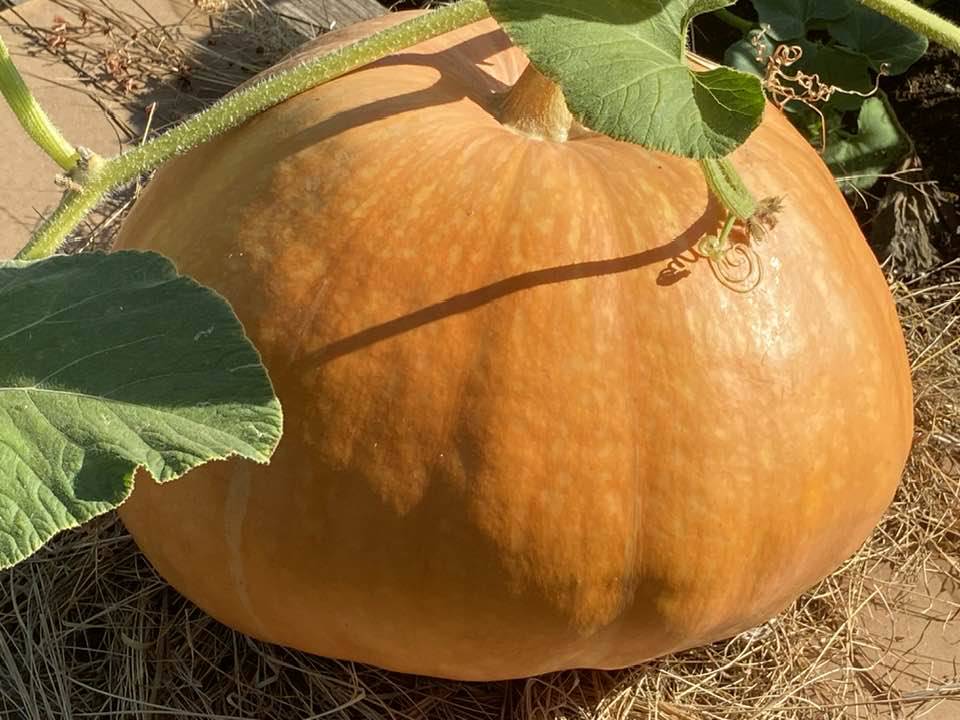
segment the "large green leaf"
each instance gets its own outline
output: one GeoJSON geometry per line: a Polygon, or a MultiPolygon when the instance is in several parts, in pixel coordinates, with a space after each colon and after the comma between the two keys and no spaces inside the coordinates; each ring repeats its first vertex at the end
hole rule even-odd
{"type": "Polygon", "coordinates": [[[831,134],[823,158],[845,191],[864,190],[875,184],[879,176],[886,171],[909,150],[910,144],[898,123],[893,111],[883,95],[866,100],[858,116],[858,131],[854,133],[838,130],[831,134]]]}
{"type": "Polygon", "coordinates": [[[698,14],[731,4],[730,0],[488,0],[493,15],[541,72],[560,84],[572,113],[587,127],[610,136],[674,154],[701,159],[724,157],[745,141],[762,119],[764,100],[759,78],[726,67],[695,74],[685,62],[685,42],[689,21],[698,14]]]}
{"type": "Polygon", "coordinates": [[[752,0],[759,17],[760,22],[769,26],[771,37],[781,41],[789,41],[805,37],[810,24],[818,20],[830,21],[842,18],[851,12],[855,6],[854,0],[752,0]]]}
{"type": "Polygon", "coordinates": [[[122,503],[132,489],[133,470],[142,465],[159,481],[168,481],[207,461],[235,455],[264,463],[275,449],[281,433],[281,410],[259,356],[224,298],[177,273],[170,261],[155,253],[129,252],[59,256],[32,263],[0,262],[0,567],[7,567],[29,556],[57,532],[77,525],[122,503]]]}
{"type": "Polygon", "coordinates": [[[833,38],[847,47],[866,56],[875,70],[879,71],[885,65],[890,74],[896,75],[904,72],[925,54],[929,44],[927,38],[866,7],[858,6],[842,19],[829,23],[828,29],[833,38]]]}

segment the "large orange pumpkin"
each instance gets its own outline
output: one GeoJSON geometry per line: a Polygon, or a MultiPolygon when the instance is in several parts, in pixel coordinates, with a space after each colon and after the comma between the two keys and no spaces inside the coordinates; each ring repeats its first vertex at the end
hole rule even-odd
{"type": "MultiPolygon", "coordinates": [[[[857,549],[890,503],[912,441],[911,385],[903,339],[884,279],[842,197],[819,157],[774,108],[733,161],[756,195],[786,197],[779,225],[738,267],[712,263],[689,250],[723,220],[696,164],[582,131],[564,143],[532,139],[499,123],[496,109],[527,63],[491,20],[430,41],[292,99],[165,167],[150,184],[123,229],[120,247],[154,249],[228,298],[261,351],[285,410],[285,435],[270,467],[235,461],[213,463],[162,487],[142,475],[121,516],[144,552],[172,584],[216,618],[259,639],[403,671],[466,679],[503,679],[574,667],[615,668],[732,635],[773,616],[857,549]]],[[[314,52],[396,21],[395,15],[325,38],[314,52]]]]}

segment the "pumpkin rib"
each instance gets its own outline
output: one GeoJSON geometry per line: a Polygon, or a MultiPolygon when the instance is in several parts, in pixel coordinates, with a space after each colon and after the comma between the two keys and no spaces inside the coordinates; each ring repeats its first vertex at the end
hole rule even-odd
{"type": "Polygon", "coordinates": [[[249,472],[242,466],[237,468],[225,500],[224,523],[225,546],[228,550],[227,559],[233,592],[235,592],[244,611],[253,622],[252,632],[256,635],[266,637],[270,634],[267,626],[259,617],[254,606],[248,590],[247,574],[245,570],[245,556],[242,550],[244,533],[244,525],[249,508],[250,494],[250,483],[249,472]]]}

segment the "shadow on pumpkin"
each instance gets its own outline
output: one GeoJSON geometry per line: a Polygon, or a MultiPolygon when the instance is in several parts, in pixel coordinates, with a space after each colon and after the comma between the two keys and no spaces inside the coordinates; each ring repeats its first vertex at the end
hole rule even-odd
{"type": "MultiPolygon", "coordinates": [[[[278,160],[294,155],[333,137],[346,130],[358,128],[405,113],[457,102],[468,98],[493,115],[500,96],[511,87],[482,70],[484,61],[510,47],[506,38],[501,32],[490,32],[454,46],[449,53],[442,55],[412,53],[408,52],[391,56],[368,66],[363,71],[381,67],[400,66],[433,68],[441,75],[434,84],[412,92],[401,93],[337,113],[312,126],[276,143],[274,151],[278,160]]],[[[311,55],[309,45],[304,51],[290,58],[292,64],[311,55]]]]}
{"type": "MultiPolygon", "coordinates": [[[[332,342],[319,350],[299,359],[298,364],[304,368],[311,368],[450,316],[471,311],[510,295],[540,286],[628,272],[658,263],[670,263],[658,276],[657,285],[670,286],[690,273],[670,274],[669,269],[678,265],[683,268],[682,259],[703,235],[716,230],[723,213],[712,194],[705,193],[705,209],[699,218],[683,233],[663,245],[626,256],[539,269],[511,276],[490,284],[446,299],[332,342]]],[[[343,132],[398,115],[469,98],[489,112],[494,113],[500,95],[510,87],[482,70],[483,61],[511,47],[508,38],[499,31],[493,31],[461,43],[442,56],[412,53],[403,53],[386,58],[370,66],[418,66],[434,68],[441,76],[429,87],[364,104],[333,115],[275,145],[277,160],[295,155],[343,132]],[[468,95],[463,88],[470,88],[474,91],[468,95]]],[[[290,58],[291,63],[311,53],[308,45],[304,51],[290,58]]]]}
{"type": "MultiPolygon", "coordinates": [[[[681,260],[703,235],[715,229],[722,212],[714,198],[708,194],[702,216],[682,234],[666,244],[638,253],[621,257],[540,269],[509,277],[483,287],[451,297],[403,316],[363,330],[334,342],[300,360],[304,367],[313,367],[452,315],[468,312],[512,294],[545,285],[627,272],[657,263],[669,263],[656,279],[660,286],[670,286],[690,274],[681,260]],[[681,267],[682,273],[671,272],[673,267],[681,267]]],[[[469,97],[490,112],[494,112],[500,94],[510,87],[482,70],[483,61],[511,47],[508,38],[498,30],[461,43],[445,56],[411,53],[404,53],[385,58],[372,66],[418,66],[435,68],[441,77],[429,87],[379,100],[338,113],[276,145],[276,153],[279,158],[295,155],[340,133],[398,115],[467,98],[464,88],[472,88],[474,92],[469,97]]],[[[302,54],[309,55],[309,45],[302,54]]]]}
{"type": "Polygon", "coordinates": [[[664,281],[670,267],[688,252],[702,236],[715,228],[721,213],[718,203],[711,195],[705,209],[699,219],[682,234],[665,244],[642,252],[615,258],[545,268],[511,276],[479,288],[449,298],[335,341],[300,360],[303,367],[314,367],[445,318],[474,310],[513,294],[533,289],[541,286],[629,272],[661,262],[671,263],[657,278],[657,284],[663,286],[672,285],[690,274],[689,269],[682,275],[672,277],[668,283],[664,281]]]}

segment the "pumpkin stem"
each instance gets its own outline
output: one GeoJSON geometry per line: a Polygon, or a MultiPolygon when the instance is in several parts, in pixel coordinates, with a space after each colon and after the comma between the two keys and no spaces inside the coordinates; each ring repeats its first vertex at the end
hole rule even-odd
{"type": "Polygon", "coordinates": [[[506,127],[534,139],[558,142],[565,142],[568,138],[574,119],[568,108],[561,88],[538,71],[531,63],[505,97],[500,112],[500,122],[506,127]]]}

